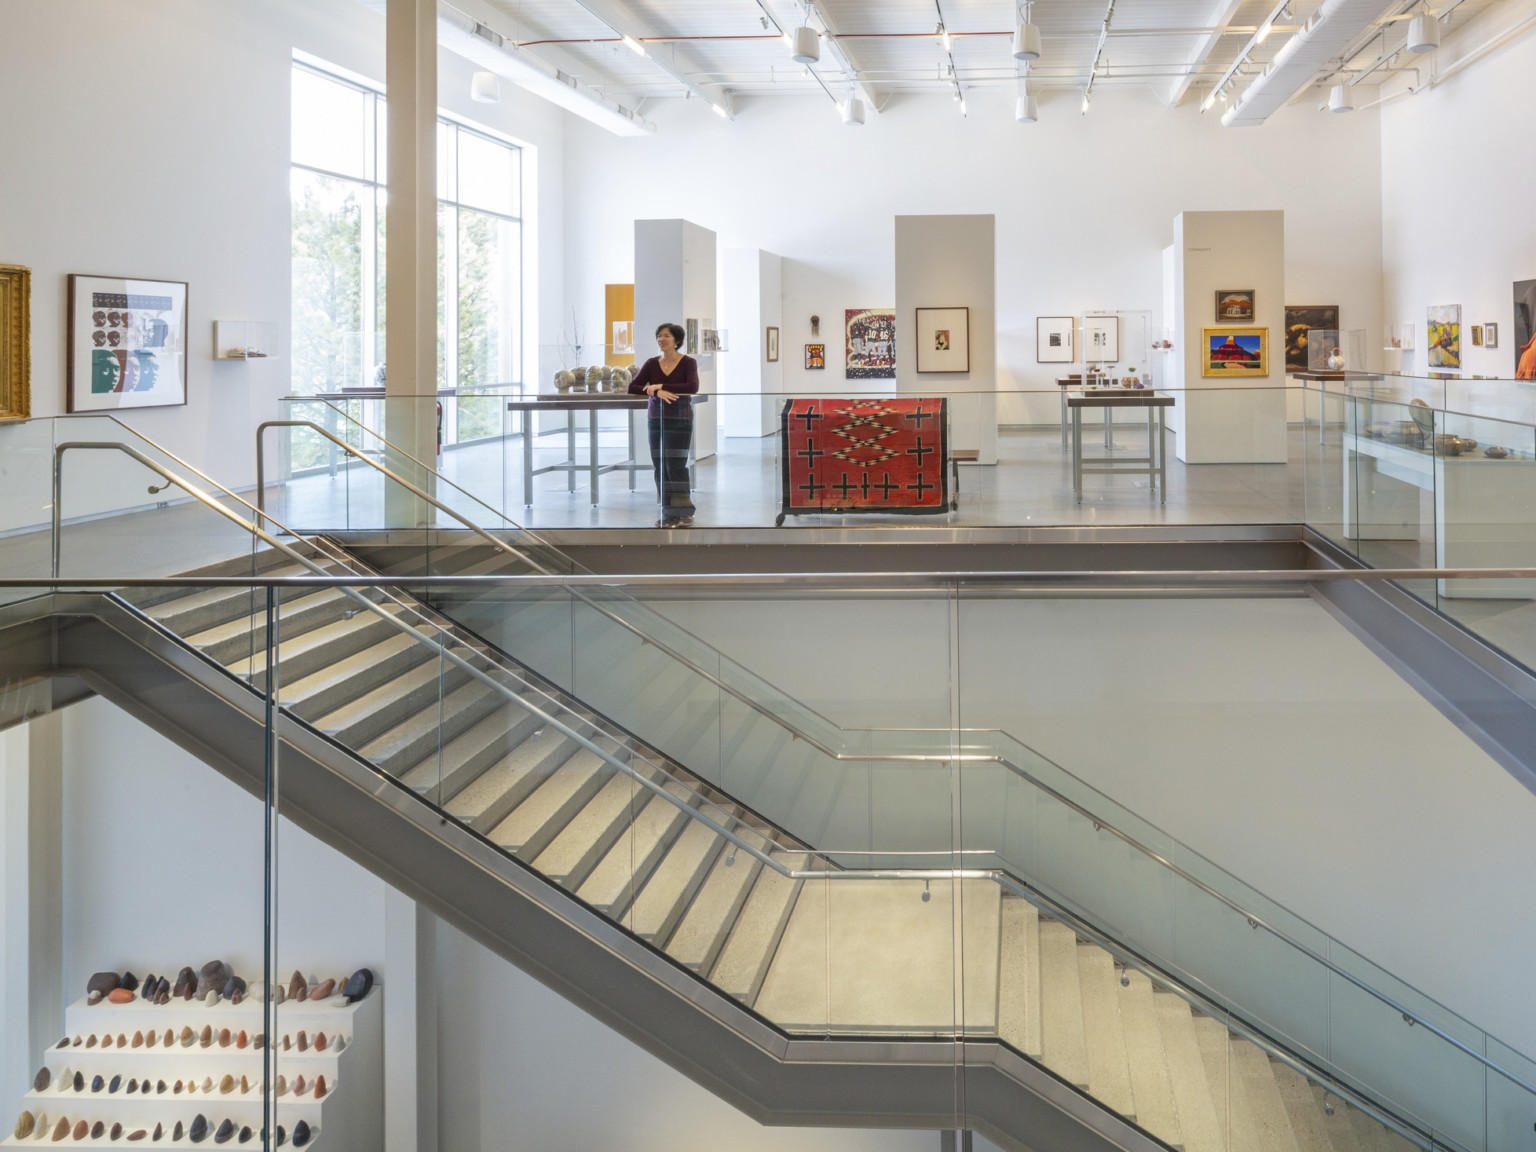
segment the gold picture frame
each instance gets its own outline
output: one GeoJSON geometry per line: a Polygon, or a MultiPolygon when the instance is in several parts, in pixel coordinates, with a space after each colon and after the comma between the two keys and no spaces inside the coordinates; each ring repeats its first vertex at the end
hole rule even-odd
{"type": "Polygon", "coordinates": [[[1202,336],[1202,378],[1244,378],[1265,377],[1269,376],[1269,329],[1265,327],[1244,327],[1225,326],[1204,328],[1202,336]]]}
{"type": "Polygon", "coordinates": [[[17,265],[0,265],[0,421],[30,418],[30,268],[17,265]]]}

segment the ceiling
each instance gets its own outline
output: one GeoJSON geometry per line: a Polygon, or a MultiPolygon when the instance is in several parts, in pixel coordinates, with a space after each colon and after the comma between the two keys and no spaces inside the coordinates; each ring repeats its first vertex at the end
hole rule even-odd
{"type": "MultiPolygon", "coordinates": [[[[952,97],[980,87],[1016,88],[1025,70],[1011,55],[1011,40],[1020,7],[1011,0],[477,0],[479,16],[523,50],[559,68],[580,84],[633,109],[652,99],[700,97],[734,113],[736,98],[819,94],[836,101],[857,96],[877,110],[906,95],[952,97]],[[824,33],[820,61],[809,68],[793,62],[782,34],[806,22],[824,33]]],[[[1277,17],[1277,0],[1034,0],[1028,6],[1042,36],[1042,56],[1027,69],[1031,89],[1146,88],[1166,104],[1204,100],[1241,57],[1234,94],[1326,4],[1325,0],[1295,0],[1277,17]],[[1250,43],[1267,20],[1274,29],[1258,46],[1250,43]]],[[[1402,47],[1410,15],[1423,10],[1426,0],[1383,0],[1374,15],[1350,29],[1344,47],[1299,90],[1350,79],[1373,67],[1377,80],[1418,58],[1380,59],[1402,47]]],[[[1502,0],[1433,0],[1445,34],[1502,0]]]]}

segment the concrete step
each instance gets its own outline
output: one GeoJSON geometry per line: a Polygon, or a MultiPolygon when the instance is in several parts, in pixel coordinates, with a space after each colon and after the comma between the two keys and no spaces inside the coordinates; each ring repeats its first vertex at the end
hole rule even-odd
{"type": "MultiPolygon", "coordinates": [[[[232,622],[246,620],[258,614],[265,624],[266,589],[221,586],[205,589],[174,589],[177,594],[142,597],[138,593],[159,593],[157,589],[126,589],[123,598],[136,605],[152,619],[183,638],[232,622]]],[[[298,607],[298,601],[316,592],[297,595],[292,589],[282,590],[281,600],[285,609],[298,607]]],[[[266,575],[295,576],[309,574],[297,565],[288,564],[266,575]]]]}
{"type": "MultiPolygon", "coordinates": [[[[788,878],[775,870],[765,867],[759,873],[707,977],[718,988],[751,1006],[755,1002],[802,888],[802,882],[788,878]]],[[[790,871],[805,869],[809,858],[803,853],[774,853],[773,857],[790,871]]]]}
{"type": "Polygon", "coordinates": [[[1249,1041],[1234,1037],[1231,1046],[1234,1074],[1241,1076],[1245,1098],[1260,1136],[1261,1147],[1272,1152],[1302,1152],[1276,1081],[1274,1066],[1267,1053],[1249,1041]]]}
{"type": "Polygon", "coordinates": [[[716,860],[725,850],[736,846],[703,823],[691,819],[647,880],[629,910],[626,918],[628,927],[645,941],[661,944],[670,936],[716,860]]]}
{"type": "Polygon", "coordinates": [[[727,850],[719,856],[693,902],[687,909],[673,934],[666,942],[665,949],[672,958],[698,972],[708,971],[718,957],[763,865],[755,856],[739,851],[734,854],[727,850]]]}
{"type": "MultiPolygon", "coordinates": [[[[612,918],[623,922],[631,901],[688,822],[688,816],[678,805],[647,791],[637,815],[577,891],[577,896],[612,918]]],[[[668,784],[665,789],[674,797],[685,802],[695,799],[689,790],[678,784],[668,784]]]]}
{"type": "Polygon", "coordinates": [[[1355,1134],[1354,1127],[1348,1115],[1349,1106],[1341,1099],[1329,1093],[1320,1085],[1307,1083],[1307,1089],[1316,1114],[1320,1119],[1319,1127],[1327,1139],[1327,1143],[1317,1145],[1326,1152],[1365,1152],[1363,1147],[1355,1134]],[[1328,1111],[1331,1102],[1332,1116],[1328,1111]]]}
{"type": "Polygon", "coordinates": [[[357,749],[362,756],[392,774],[399,774],[422,761],[505,703],[507,698],[478,681],[472,680],[451,690],[438,701],[430,701],[357,749]]]}
{"type": "Polygon", "coordinates": [[[1189,1005],[1174,993],[1153,991],[1153,1004],[1165,1053],[1185,1152],[1226,1152],[1226,1130],[1225,1093],[1223,1088],[1219,1109],[1208,1078],[1189,1005]]]}
{"type": "MultiPolygon", "coordinates": [[[[400,609],[392,605],[381,606],[380,613],[360,609],[354,602],[346,601],[347,608],[335,604],[334,618],[301,633],[281,640],[279,651],[279,678],[299,680],[401,632],[383,616],[397,617],[400,609]],[[345,615],[351,609],[358,609],[355,615],[345,615]]],[[[247,633],[226,640],[214,648],[204,649],[236,675],[248,680],[260,690],[266,688],[266,653],[259,633],[247,633]]],[[[193,637],[190,641],[201,648],[200,637],[193,637]]]]}
{"type": "Polygon", "coordinates": [[[299,680],[280,684],[279,696],[284,706],[305,720],[312,721],[333,711],[407,672],[412,668],[437,659],[431,647],[410,635],[395,633],[371,647],[335,662],[299,680]]]}
{"type": "Polygon", "coordinates": [[[1248,1152],[1269,1152],[1272,1147],[1251,1106],[1246,1082],[1235,1059],[1233,1047],[1236,1040],[1224,1023],[1211,1016],[1196,1013],[1193,1017],[1196,1035],[1213,1098],[1217,1102],[1218,1112],[1225,1112],[1230,1147],[1248,1152]]]}
{"type": "Polygon", "coordinates": [[[471,678],[456,666],[441,662],[429,647],[430,659],[414,666],[392,679],[314,719],[313,723],[322,731],[349,747],[356,748],[386,731],[403,717],[429,706],[435,708],[444,693],[453,691],[471,678]]]}
{"type": "Polygon", "coordinates": [[[1271,1070],[1275,1086],[1297,1144],[1303,1152],[1337,1152],[1328,1130],[1331,1125],[1321,1105],[1321,1098],[1313,1095],[1311,1081],[1284,1064],[1274,1063],[1271,1070]]]}
{"type": "Polygon", "coordinates": [[[1136,1119],[1136,1110],[1119,1006],[1119,978],[1112,956],[1096,945],[1079,942],[1077,950],[1090,1090],[1099,1101],[1126,1118],[1136,1119]]]}
{"type": "Polygon", "coordinates": [[[1400,1137],[1391,1132],[1368,1114],[1354,1107],[1335,1105],[1336,1116],[1345,1112],[1353,1134],[1362,1152],[1406,1152],[1410,1145],[1400,1137]]]}
{"type": "Polygon", "coordinates": [[[533,868],[570,891],[575,891],[628,828],[642,801],[640,786],[626,774],[612,770],[601,787],[533,862],[533,868]]]}
{"type": "MultiPolygon", "coordinates": [[[[264,670],[267,616],[259,597],[246,597],[246,612],[203,628],[180,632],[188,641],[213,658],[226,664],[245,657],[253,662],[240,674],[249,675],[253,671],[264,670]]],[[[367,610],[339,589],[320,589],[297,594],[285,589],[278,620],[278,637],[284,648],[314,629],[340,620],[349,615],[366,614],[367,610]]]]}
{"type": "Polygon", "coordinates": [[[1071,928],[1057,921],[1042,920],[1039,925],[1042,1002],[1042,1062],[1058,1075],[1084,1090],[1090,1089],[1090,1077],[1084,1028],[1084,1019],[1076,936],[1071,928]]]}
{"type": "Polygon", "coordinates": [[[438,750],[435,746],[423,760],[398,774],[402,782],[435,803],[441,803],[443,798],[454,796],[471,781],[538,731],[547,721],[516,704],[509,702],[495,709],[438,750]]]}
{"type": "Polygon", "coordinates": [[[1119,989],[1119,1008],[1138,1123],[1168,1144],[1178,1147],[1184,1143],[1168,1067],[1168,1061],[1157,1019],[1152,986],[1147,976],[1128,968],[1124,973],[1125,982],[1119,989]]]}
{"type": "Polygon", "coordinates": [[[1002,1039],[1031,1058],[1041,1059],[1041,984],[1038,909],[1026,899],[1004,895],[1001,905],[1001,950],[999,990],[999,1032],[1002,1039]]]}
{"type": "Polygon", "coordinates": [[[493,841],[529,863],[538,858],[584,806],[589,803],[614,771],[607,761],[583,747],[557,768],[489,834],[493,841]]]}
{"type": "MultiPolygon", "coordinates": [[[[292,568],[295,574],[303,569],[284,553],[272,548],[264,548],[255,552],[246,552],[235,558],[196,568],[180,574],[189,577],[233,577],[279,575],[290,574],[277,569],[292,568]]],[[[191,601],[193,597],[216,598],[225,593],[250,596],[249,590],[235,588],[194,591],[179,587],[126,589],[120,595],[124,600],[151,615],[154,608],[185,599],[191,601]]],[[[195,609],[197,602],[192,601],[183,610],[195,609]]],[[[307,546],[301,544],[297,550],[303,555],[307,546]]]]}
{"type": "Polygon", "coordinates": [[[496,760],[491,766],[450,798],[444,806],[446,813],[480,833],[487,835],[519,804],[548,779],[550,774],[573,755],[579,745],[553,726],[548,726],[496,760]]]}

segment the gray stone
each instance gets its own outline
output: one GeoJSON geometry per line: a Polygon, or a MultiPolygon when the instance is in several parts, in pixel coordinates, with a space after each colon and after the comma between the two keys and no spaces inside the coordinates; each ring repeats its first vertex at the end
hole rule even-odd
{"type": "Polygon", "coordinates": [[[39,1092],[43,1091],[48,1088],[51,1082],[51,1071],[45,1064],[37,1073],[33,1080],[34,1089],[39,1092]]]}
{"type": "Polygon", "coordinates": [[[302,1147],[308,1144],[311,1137],[311,1130],[307,1122],[301,1119],[296,1123],[293,1134],[293,1142],[295,1147],[302,1147]]]}
{"type": "Polygon", "coordinates": [[[198,998],[205,998],[208,992],[221,990],[233,974],[228,965],[220,960],[213,960],[204,965],[199,973],[195,993],[198,998]]]}
{"type": "Polygon", "coordinates": [[[194,993],[197,983],[197,976],[190,966],[184,966],[178,973],[171,994],[178,997],[184,996],[190,988],[194,993]]]}
{"type": "Polygon", "coordinates": [[[222,1121],[217,1130],[214,1138],[216,1144],[223,1144],[228,1142],[235,1134],[235,1128],[231,1119],[226,1118],[222,1121]]]}
{"type": "Polygon", "coordinates": [[[131,971],[127,971],[121,977],[119,986],[130,991],[134,991],[139,988],[140,981],[131,971]]]}
{"type": "Polygon", "coordinates": [[[99,992],[104,996],[109,992],[120,986],[122,982],[119,974],[115,972],[99,972],[92,975],[88,982],[87,989],[88,993],[99,992]]]}
{"type": "Polygon", "coordinates": [[[178,1120],[173,1128],[172,1139],[173,1142],[179,1142],[182,1138],[185,1132],[182,1122],[178,1120]]]}
{"type": "Polygon", "coordinates": [[[239,1143],[244,1144],[248,1142],[252,1139],[253,1133],[251,1127],[248,1125],[241,1128],[238,1138],[239,1143]]]}
{"type": "Polygon", "coordinates": [[[80,1092],[84,1090],[85,1084],[83,1073],[76,1071],[73,1077],[73,1087],[76,1092],[80,1092]]]}
{"type": "Polygon", "coordinates": [[[119,1074],[113,1076],[108,1088],[109,1093],[116,1093],[122,1086],[122,1076],[119,1074]]]}
{"type": "Polygon", "coordinates": [[[290,980],[287,991],[289,998],[302,1001],[307,998],[308,986],[307,981],[300,971],[295,970],[290,980]]]}
{"type": "Polygon", "coordinates": [[[205,1116],[200,1113],[194,1117],[187,1135],[192,1143],[201,1143],[208,1136],[208,1122],[205,1116]]]}
{"type": "Polygon", "coordinates": [[[248,989],[245,980],[232,974],[221,989],[221,995],[226,999],[233,999],[236,994],[244,995],[248,989]]]}
{"type": "MultiPolygon", "coordinates": [[[[104,1121],[98,1120],[90,1127],[90,1134],[92,1139],[98,1139],[105,1133],[106,1129],[104,1121]]],[[[81,1120],[81,1124],[86,1123],[81,1120]]]]}
{"type": "Polygon", "coordinates": [[[372,989],[374,982],[374,974],[366,967],[358,970],[349,977],[342,989],[342,994],[347,997],[349,1002],[356,1002],[366,997],[372,989]]]}

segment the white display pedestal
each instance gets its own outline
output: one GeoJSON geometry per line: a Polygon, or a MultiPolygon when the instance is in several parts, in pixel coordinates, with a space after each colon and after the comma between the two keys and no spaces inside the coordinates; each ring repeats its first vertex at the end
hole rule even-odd
{"type": "MultiPolygon", "coordinates": [[[[123,1006],[104,1001],[92,1007],[83,998],[65,1009],[66,1046],[50,1046],[39,1063],[48,1065],[53,1081],[43,1092],[29,1089],[20,1107],[36,1116],[45,1112],[50,1128],[60,1119],[104,1123],[108,1131],[100,1138],[81,1141],[95,1147],[149,1149],[193,1147],[186,1136],[174,1144],[170,1138],[177,1120],[187,1129],[199,1113],[208,1120],[208,1137],[202,1144],[213,1148],[215,1131],[225,1118],[254,1132],[246,1147],[261,1147],[263,1051],[249,1046],[182,1044],[179,1036],[185,1026],[198,1035],[206,1024],[216,1038],[223,1029],[253,1037],[263,1030],[263,1004],[250,999],[238,1004],[175,1000],[158,1006],[137,999],[123,1006]],[[126,1092],[130,1080],[166,1081],[166,1092],[126,1092]],[[83,1074],[84,1091],[62,1086],[64,1069],[83,1074]],[[135,1033],[158,1032],[155,1046],[131,1047],[135,1033]],[[89,1036],[113,1035],[113,1046],[86,1046],[89,1036]],[[218,1087],[226,1073],[235,1079],[234,1089],[225,1095],[218,1087]],[[173,1092],[177,1080],[196,1082],[196,1091],[173,1092]],[[109,1138],[113,1123],[123,1124],[123,1136],[115,1142],[109,1138]],[[131,1143],[126,1136],[140,1128],[150,1135],[131,1143]],[[114,1076],[123,1078],[117,1093],[107,1091],[114,1076]],[[151,1139],[157,1123],[165,1128],[161,1142],[151,1139]],[[106,1082],[99,1092],[90,1089],[97,1074],[106,1082]],[[243,1094],[238,1083],[244,1075],[251,1089],[243,1094]],[[170,1047],[163,1042],[167,1029],[174,1035],[170,1047]],[[128,1037],[130,1047],[118,1045],[117,1036],[128,1037]],[[213,1082],[213,1092],[202,1090],[207,1079],[213,1082]]],[[[375,1152],[383,1146],[382,986],[376,982],[368,997],[357,1003],[286,1001],[275,1008],[274,1076],[284,1076],[291,1087],[302,1074],[306,1091],[301,1098],[290,1090],[278,1100],[278,1123],[287,1129],[289,1149],[295,1124],[302,1119],[314,1130],[306,1149],[321,1148],[326,1152],[375,1152]],[[313,1084],[323,1074],[327,1095],[316,1101],[313,1084]],[[302,1029],[311,1043],[307,1051],[299,1052],[296,1037],[302,1029]],[[313,1047],[315,1035],[324,1032],[328,1043],[324,1052],[313,1047]],[[338,1053],[332,1039],[340,1035],[346,1044],[338,1053]],[[290,1037],[290,1048],[282,1049],[283,1036],[290,1037]]],[[[51,1135],[20,1140],[9,1134],[2,1146],[53,1147],[51,1135]]],[[[8,1133],[14,1130],[15,1113],[6,1124],[8,1133]]],[[[242,1147],[236,1136],[226,1146],[242,1147]]]]}

